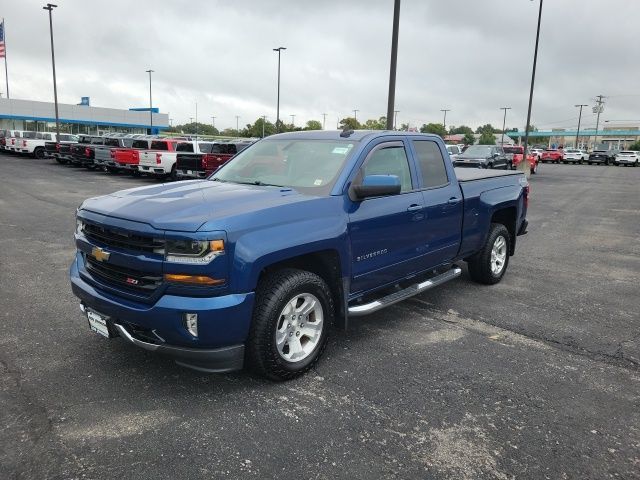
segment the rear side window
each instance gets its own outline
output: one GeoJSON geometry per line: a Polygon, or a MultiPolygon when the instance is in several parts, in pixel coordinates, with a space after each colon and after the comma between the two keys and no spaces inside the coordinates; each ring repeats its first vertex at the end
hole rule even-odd
{"type": "Polygon", "coordinates": [[[104,145],[109,146],[117,147],[119,146],[119,142],[118,139],[112,138],[108,138],[110,139],[105,139],[104,144],[104,145]]]}
{"type": "Polygon", "coordinates": [[[168,149],[168,142],[158,141],[152,141],[151,143],[151,147],[149,147],[153,150],[158,150],[167,151],[168,149]]]}
{"type": "Polygon", "coordinates": [[[182,143],[178,143],[175,150],[178,152],[194,152],[193,146],[191,143],[183,142],[182,143]]]}
{"type": "Polygon", "coordinates": [[[413,140],[413,143],[422,177],[422,183],[424,188],[431,188],[441,186],[448,184],[448,179],[444,159],[438,146],[435,142],[426,140],[413,140]]]}
{"type": "Polygon", "coordinates": [[[364,176],[371,175],[394,175],[398,177],[401,183],[401,192],[406,192],[412,190],[411,176],[408,161],[404,147],[399,145],[391,145],[389,146],[380,148],[374,151],[368,159],[364,167],[364,176]]]}
{"type": "Polygon", "coordinates": [[[147,140],[137,140],[132,143],[132,148],[137,149],[147,149],[149,148],[149,144],[147,140]]]}

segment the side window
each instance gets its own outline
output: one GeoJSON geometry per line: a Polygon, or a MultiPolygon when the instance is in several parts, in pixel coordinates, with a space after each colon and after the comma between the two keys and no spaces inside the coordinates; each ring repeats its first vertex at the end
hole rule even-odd
{"type": "Polygon", "coordinates": [[[372,175],[394,175],[399,178],[401,185],[401,192],[406,192],[412,190],[412,186],[410,170],[408,161],[404,146],[395,144],[385,147],[379,148],[372,153],[367,160],[363,170],[363,176],[372,175]]]}
{"type": "Polygon", "coordinates": [[[418,164],[421,172],[423,188],[429,188],[441,186],[448,184],[448,179],[444,160],[440,150],[435,142],[424,140],[413,140],[414,149],[416,150],[418,164]]]}

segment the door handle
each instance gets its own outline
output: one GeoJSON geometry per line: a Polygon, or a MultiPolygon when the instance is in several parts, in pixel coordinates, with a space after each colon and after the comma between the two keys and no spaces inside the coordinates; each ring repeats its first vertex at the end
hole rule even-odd
{"type": "Polygon", "coordinates": [[[459,203],[460,199],[456,197],[452,197],[448,200],[448,204],[455,204],[459,203]]]}
{"type": "Polygon", "coordinates": [[[407,211],[411,211],[409,212],[421,210],[423,207],[423,205],[415,204],[411,204],[407,209],[407,211]]]}

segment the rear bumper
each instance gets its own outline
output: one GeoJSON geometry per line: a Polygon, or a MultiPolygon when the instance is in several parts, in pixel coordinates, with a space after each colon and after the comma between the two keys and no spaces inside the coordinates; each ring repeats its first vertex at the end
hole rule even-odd
{"type": "Polygon", "coordinates": [[[73,293],[81,300],[81,309],[88,307],[108,317],[110,330],[137,347],[172,357],[178,364],[201,371],[220,372],[242,369],[244,359],[244,344],[247,339],[252,316],[254,293],[227,295],[216,297],[183,297],[163,294],[155,304],[147,304],[126,300],[111,294],[88,283],[80,274],[77,257],[70,268],[70,278],[73,293]],[[195,338],[186,330],[182,319],[184,313],[197,313],[199,338],[195,338]]]}
{"type": "Polygon", "coordinates": [[[183,178],[193,178],[202,179],[206,178],[209,174],[208,173],[204,171],[194,170],[180,170],[180,168],[177,172],[178,177],[183,178]]]}

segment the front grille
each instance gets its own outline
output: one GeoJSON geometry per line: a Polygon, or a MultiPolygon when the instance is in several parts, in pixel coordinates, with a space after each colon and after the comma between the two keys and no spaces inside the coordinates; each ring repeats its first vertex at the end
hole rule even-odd
{"type": "Polygon", "coordinates": [[[120,248],[138,252],[155,253],[153,252],[162,253],[164,249],[164,240],[153,238],[154,237],[119,231],[88,223],[84,227],[84,233],[87,238],[101,243],[111,247],[120,248]]]}
{"type": "Polygon", "coordinates": [[[149,296],[159,287],[162,281],[163,276],[139,271],[98,261],[90,255],[86,255],[85,260],[86,270],[96,278],[104,283],[135,292],[144,293],[149,296]]]}

